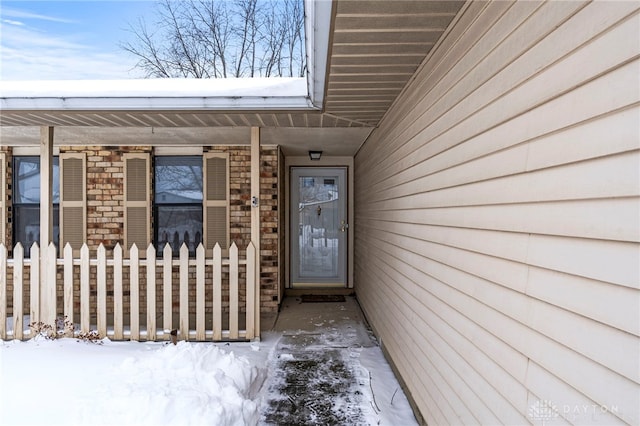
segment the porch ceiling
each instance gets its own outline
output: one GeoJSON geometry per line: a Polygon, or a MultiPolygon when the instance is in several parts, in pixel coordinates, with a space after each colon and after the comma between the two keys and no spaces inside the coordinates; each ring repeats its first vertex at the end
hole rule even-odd
{"type": "Polygon", "coordinates": [[[282,145],[285,155],[303,155],[310,149],[321,149],[328,155],[353,155],[369,135],[398,96],[431,49],[440,38],[463,5],[465,1],[404,1],[336,0],[334,4],[329,45],[329,51],[323,111],[270,111],[152,110],[0,110],[0,143],[4,145],[20,145],[37,144],[39,140],[37,126],[57,126],[56,139],[58,144],[89,144],[91,140],[106,144],[126,144],[173,145],[197,143],[202,144],[225,144],[248,143],[244,128],[254,126],[263,127],[262,143],[282,145]]]}

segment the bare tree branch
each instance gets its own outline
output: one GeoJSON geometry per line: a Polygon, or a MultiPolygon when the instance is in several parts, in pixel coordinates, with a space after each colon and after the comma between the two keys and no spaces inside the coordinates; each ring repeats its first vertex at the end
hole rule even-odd
{"type": "Polygon", "coordinates": [[[303,76],[305,71],[304,36],[304,9],[302,0],[189,0],[178,2],[171,0],[158,0],[154,25],[148,25],[143,17],[129,28],[134,40],[121,43],[121,48],[139,58],[136,67],[144,71],[146,77],[212,78],[270,76],[284,77],[303,76]]]}

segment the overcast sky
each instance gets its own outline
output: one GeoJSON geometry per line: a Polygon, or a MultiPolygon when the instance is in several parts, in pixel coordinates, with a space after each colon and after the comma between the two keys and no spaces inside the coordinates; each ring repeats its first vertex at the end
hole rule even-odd
{"type": "Polygon", "coordinates": [[[142,15],[151,16],[154,5],[152,0],[122,1],[94,1],[90,0],[72,1],[10,1],[0,0],[0,80],[18,80],[123,79],[141,77],[140,73],[132,69],[137,61],[119,47],[119,42],[131,37],[126,29],[142,15]]]}

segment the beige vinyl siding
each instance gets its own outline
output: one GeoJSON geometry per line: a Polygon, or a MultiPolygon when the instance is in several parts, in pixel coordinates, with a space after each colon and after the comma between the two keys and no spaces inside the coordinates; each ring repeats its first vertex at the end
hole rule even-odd
{"type": "Polygon", "coordinates": [[[61,153],[59,157],[60,167],[60,244],[61,252],[67,243],[73,248],[75,254],[79,255],[81,247],[86,241],[87,230],[86,209],[87,202],[86,197],[86,157],[84,153],[61,153]]]}
{"type": "Polygon", "coordinates": [[[356,157],[355,278],[357,297],[428,424],[542,424],[530,411],[541,401],[551,401],[558,409],[557,423],[639,424],[640,360],[640,81],[640,19],[637,2],[471,2],[437,46],[356,157]]]}
{"type": "Polygon", "coordinates": [[[142,153],[126,153],[123,155],[124,165],[124,241],[126,252],[135,243],[140,252],[141,257],[145,257],[146,249],[151,242],[150,203],[150,155],[142,153]]]}
{"type": "Polygon", "coordinates": [[[228,253],[229,241],[229,175],[228,154],[224,153],[205,153],[203,157],[204,167],[204,174],[203,221],[205,240],[205,248],[211,251],[217,242],[225,255],[228,253]]]}

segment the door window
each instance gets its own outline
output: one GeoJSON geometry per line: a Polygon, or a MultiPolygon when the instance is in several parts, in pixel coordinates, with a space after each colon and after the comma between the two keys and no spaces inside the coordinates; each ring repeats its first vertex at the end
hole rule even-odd
{"type": "Polygon", "coordinates": [[[292,174],[291,232],[292,238],[292,282],[301,284],[346,283],[346,220],[345,169],[305,168],[294,168],[292,174]]]}

